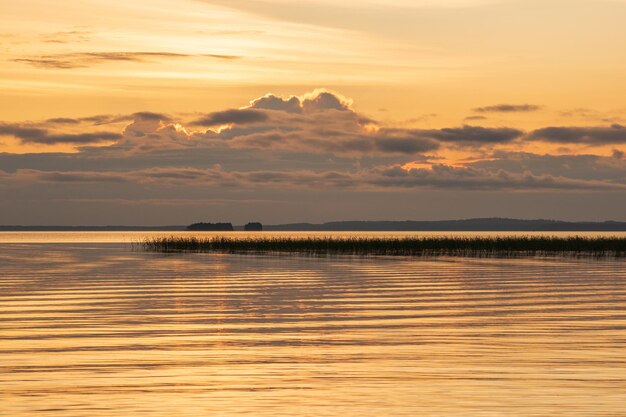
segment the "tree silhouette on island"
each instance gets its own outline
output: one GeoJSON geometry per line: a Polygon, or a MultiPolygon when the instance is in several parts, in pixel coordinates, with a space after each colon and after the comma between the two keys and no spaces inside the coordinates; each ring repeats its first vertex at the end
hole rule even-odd
{"type": "Polygon", "coordinates": [[[187,226],[186,230],[191,231],[234,231],[234,227],[233,227],[232,223],[207,223],[202,222],[196,223],[187,226]]]}
{"type": "Polygon", "coordinates": [[[259,222],[248,222],[244,227],[244,231],[262,231],[263,229],[263,227],[261,223],[259,222]]]}
{"type": "MultiPolygon", "coordinates": [[[[235,230],[232,223],[209,223],[201,222],[192,224],[186,227],[186,230],[191,231],[233,231],[235,230]]],[[[262,231],[264,226],[259,222],[249,222],[244,226],[243,231],[262,231]]]]}

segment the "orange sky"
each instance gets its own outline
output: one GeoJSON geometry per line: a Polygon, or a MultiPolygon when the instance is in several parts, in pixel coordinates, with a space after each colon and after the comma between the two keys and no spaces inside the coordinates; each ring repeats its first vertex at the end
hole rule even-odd
{"type": "Polygon", "coordinates": [[[461,123],[473,108],[498,103],[535,103],[545,107],[540,114],[497,117],[490,121],[528,128],[553,123],[591,123],[598,121],[560,113],[577,108],[589,108],[606,115],[619,115],[624,109],[623,97],[626,92],[626,57],[622,51],[626,36],[622,26],[626,13],[626,2],[594,0],[554,1],[471,0],[407,1],[301,1],[221,1],[173,0],[127,1],[69,0],[52,6],[45,0],[2,1],[0,19],[1,35],[0,105],[5,121],[145,110],[166,112],[181,111],[211,111],[241,105],[251,98],[269,92],[292,94],[321,87],[336,89],[355,99],[360,111],[391,121],[403,121],[437,113],[428,123],[434,127],[461,123]],[[127,61],[87,57],[83,53],[138,53],[181,54],[186,56],[139,56],[127,61]]]}
{"type": "MultiPolygon", "coordinates": [[[[500,172],[544,176],[589,182],[584,187],[593,188],[593,180],[612,186],[624,182],[622,170],[626,138],[621,126],[626,123],[626,56],[622,48],[626,43],[626,0],[413,0],[367,1],[207,0],[71,0],[53,5],[43,0],[0,1],[0,149],[9,159],[0,172],[30,169],[44,171],[51,166],[64,172],[71,168],[61,164],[23,165],[18,155],[65,153],[88,159],[93,152],[118,153],[123,147],[127,171],[149,155],[183,147],[213,148],[218,137],[231,153],[210,163],[227,167],[254,149],[291,155],[303,152],[341,164],[338,172],[370,178],[390,167],[424,170],[423,175],[449,175],[433,169],[438,165],[461,169],[484,169],[487,176],[500,172]],[[282,114],[271,108],[256,109],[251,102],[270,93],[285,100],[295,95],[303,104],[318,89],[348,103],[340,110],[319,101],[315,111],[282,114]],[[219,126],[195,123],[205,115],[226,121],[219,126]],[[597,165],[578,172],[578,164],[593,159],[597,165]],[[518,161],[522,153],[538,160],[532,164],[518,161]],[[141,118],[147,112],[158,114],[158,120],[141,118]],[[364,165],[375,170],[364,175],[364,165]],[[578,157],[576,164],[563,158],[578,157]]],[[[269,159],[246,163],[247,171],[273,168],[293,173],[293,168],[274,165],[269,159]]],[[[209,164],[178,159],[176,164],[195,167],[209,164]]],[[[173,163],[159,159],[154,168],[173,163]]],[[[103,170],[114,171],[122,168],[108,165],[103,170]]]]}

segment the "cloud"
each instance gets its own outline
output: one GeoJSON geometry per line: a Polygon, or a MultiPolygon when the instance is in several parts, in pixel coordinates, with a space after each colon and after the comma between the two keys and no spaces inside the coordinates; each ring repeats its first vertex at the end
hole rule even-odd
{"type": "Polygon", "coordinates": [[[519,138],[523,136],[524,132],[520,130],[511,128],[489,128],[465,125],[459,128],[446,128],[438,130],[423,131],[423,135],[433,138],[440,141],[448,143],[476,145],[507,143],[519,138]]]}
{"type": "Polygon", "coordinates": [[[487,117],[483,116],[468,116],[464,118],[464,120],[469,121],[486,120],[487,120],[487,117]]]}
{"type": "Polygon", "coordinates": [[[117,118],[117,120],[125,120],[130,119],[133,120],[137,119],[148,120],[154,120],[170,122],[173,120],[167,115],[162,113],[148,112],[137,112],[132,114],[128,117],[126,119],[122,116],[117,118]]]}
{"type": "Polygon", "coordinates": [[[382,152],[388,153],[411,154],[415,154],[433,151],[438,149],[440,145],[435,141],[427,138],[405,137],[384,137],[375,139],[375,143],[376,149],[382,152]]]}
{"type": "Polygon", "coordinates": [[[252,101],[248,108],[215,113],[195,122],[202,125],[211,126],[222,124],[235,124],[218,132],[208,131],[203,137],[213,139],[227,139],[230,145],[237,148],[250,148],[277,149],[297,152],[330,153],[342,155],[402,154],[407,155],[433,151],[439,149],[442,143],[460,146],[478,146],[508,143],[522,136],[524,132],[516,129],[504,128],[487,128],[467,125],[457,128],[427,130],[379,127],[376,122],[355,112],[351,107],[351,101],[338,94],[323,90],[318,90],[300,97],[294,96],[283,98],[270,94],[252,101]],[[244,128],[239,125],[255,123],[251,128],[244,128]]]}
{"type": "Polygon", "coordinates": [[[186,54],[167,52],[81,52],[77,53],[72,53],[48,55],[44,55],[35,57],[19,58],[13,59],[13,61],[30,65],[38,68],[51,69],[65,69],[84,68],[108,62],[149,62],[160,59],[175,59],[197,57],[202,57],[231,60],[240,58],[239,56],[231,55],[209,54],[186,54]]]}
{"type": "Polygon", "coordinates": [[[32,143],[53,145],[54,144],[94,144],[104,142],[114,141],[122,137],[119,133],[109,132],[98,132],[73,134],[69,133],[51,133],[49,130],[25,125],[15,124],[0,123],[0,136],[11,136],[17,138],[23,143],[32,143]]]}
{"type": "Polygon", "coordinates": [[[166,114],[150,112],[138,112],[127,115],[101,115],[78,118],[53,118],[40,123],[13,127],[13,133],[18,133],[23,142],[84,144],[82,150],[102,154],[133,154],[177,148],[196,148],[263,149],[290,153],[331,154],[336,156],[360,158],[366,156],[395,155],[414,156],[435,151],[445,146],[471,148],[510,143],[523,135],[522,131],[509,128],[491,128],[465,125],[460,127],[439,129],[416,129],[381,127],[377,122],[360,114],[351,108],[351,100],[330,91],[320,89],[304,95],[285,98],[270,94],[251,101],[248,107],[213,112],[195,120],[177,122],[173,117],[166,114]],[[108,132],[93,132],[69,133],[62,130],[92,130],[87,125],[121,124],[128,123],[120,134],[108,132]],[[91,147],[105,141],[115,141],[107,146],[91,147]]]}
{"type": "Polygon", "coordinates": [[[249,148],[272,149],[289,152],[327,153],[352,156],[382,154],[414,154],[438,149],[439,145],[435,140],[417,136],[407,130],[399,129],[392,130],[376,127],[375,122],[351,110],[351,101],[340,95],[321,89],[300,97],[281,98],[271,93],[252,101],[248,107],[212,113],[190,124],[211,127],[230,125],[219,130],[208,130],[191,134],[189,143],[195,146],[216,145],[216,140],[221,140],[221,145],[237,149],[249,148]]]}
{"type": "Polygon", "coordinates": [[[350,111],[351,101],[340,95],[324,90],[316,90],[311,93],[305,95],[301,102],[302,108],[304,112],[315,112],[327,110],[350,111]]]}
{"type": "Polygon", "coordinates": [[[609,124],[622,123],[624,119],[619,113],[617,114],[610,112],[599,111],[597,110],[585,108],[576,108],[563,111],[559,113],[561,117],[570,118],[580,119],[584,119],[601,123],[609,124]]]}
{"type": "Polygon", "coordinates": [[[482,113],[498,113],[529,112],[534,112],[540,110],[541,106],[529,104],[499,104],[495,105],[475,108],[472,111],[482,113]]]}
{"type": "Polygon", "coordinates": [[[200,54],[196,56],[198,56],[212,58],[224,60],[237,60],[243,58],[240,56],[235,55],[219,54],[200,54]]]}
{"type": "Polygon", "coordinates": [[[53,118],[46,120],[46,123],[53,124],[78,124],[81,122],[80,119],[68,118],[60,117],[62,118],[53,118]]]}
{"type": "Polygon", "coordinates": [[[454,167],[446,165],[433,165],[430,169],[424,168],[411,169],[407,170],[397,166],[382,171],[380,176],[372,179],[371,183],[379,186],[390,187],[448,189],[471,190],[518,190],[522,191],[535,190],[626,190],[626,184],[592,180],[582,180],[550,175],[537,175],[527,171],[520,173],[514,173],[503,170],[493,170],[471,167],[454,167]]]}
{"type": "Polygon", "coordinates": [[[47,43],[53,43],[64,44],[81,42],[85,42],[89,41],[91,36],[93,33],[89,31],[79,30],[72,30],[70,31],[61,31],[44,35],[41,38],[42,42],[47,43]]]}
{"type": "MultiPolygon", "coordinates": [[[[100,205],[104,204],[128,206],[136,206],[140,207],[153,206],[174,206],[178,207],[193,206],[201,206],[226,205],[235,204],[239,205],[244,204],[248,205],[252,204],[273,202],[273,200],[259,199],[235,199],[213,198],[146,198],[137,198],[133,199],[129,198],[71,198],[58,200],[51,199],[51,201],[58,202],[66,202],[84,204],[91,204],[100,205]]],[[[47,200],[38,200],[41,201],[49,201],[47,200]]]]}
{"type": "Polygon", "coordinates": [[[154,120],[167,122],[171,122],[174,120],[168,115],[163,113],[147,112],[138,112],[127,115],[99,115],[77,118],[71,118],[63,117],[46,119],[43,123],[38,124],[39,126],[54,125],[76,125],[85,123],[86,124],[99,125],[120,123],[125,122],[132,122],[137,119],[146,120],[154,120]]]}
{"type": "Polygon", "coordinates": [[[71,154],[71,169],[68,161],[24,166],[17,162],[10,164],[12,170],[22,170],[21,176],[36,182],[148,184],[157,187],[173,185],[243,188],[266,187],[319,187],[359,189],[400,189],[404,188],[506,190],[622,189],[626,181],[626,168],[623,151],[617,148],[612,156],[584,155],[537,155],[503,150],[516,146],[522,150],[528,141],[592,143],[619,143],[626,129],[619,125],[603,128],[545,128],[529,134],[518,129],[503,127],[492,128],[467,125],[437,129],[414,129],[384,126],[354,110],[350,99],[326,90],[317,90],[306,95],[284,97],[268,94],[253,100],[245,107],[214,112],[198,117],[150,112],[137,112],[125,115],[99,115],[79,118],[57,117],[40,122],[0,123],[0,135],[17,137],[22,143],[56,144],[61,143],[73,145],[78,153],[71,154]],[[448,161],[447,152],[464,155],[454,165],[435,162],[448,161]],[[103,124],[119,127],[119,132],[93,131],[103,124]],[[90,171],[92,160],[98,160],[101,171],[90,171]],[[221,167],[205,168],[214,164],[221,167]]]}
{"type": "Polygon", "coordinates": [[[292,96],[286,100],[271,93],[251,101],[250,108],[282,111],[290,113],[302,113],[302,104],[299,97],[292,96]]]}
{"type": "Polygon", "coordinates": [[[626,127],[618,124],[614,124],[607,127],[549,127],[536,130],[529,135],[529,139],[554,143],[565,143],[595,145],[622,144],[626,144],[626,127]]]}
{"type": "Polygon", "coordinates": [[[129,179],[122,175],[112,172],[100,172],[96,173],[92,172],[55,172],[47,173],[43,172],[38,174],[38,176],[41,180],[51,182],[107,182],[120,183],[129,181],[129,179]]]}
{"type": "Polygon", "coordinates": [[[626,183],[626,161],[619,158],[587,154],[573,155],[541,155],[524,152],[513,152],[499,151],[492,154],[488,159],[471,163],[467,166],[481,169],[494,170],[502,170],[515,173],[531,172],[536,175],[548,175],[556,177],[563,177],[580,180],[594,180],[615,183],[626,183]]]}
{"type": "Polygon", "coordinates": [[[269,116],[263,112],[251,109],[232,109],[228,110],[222,111],[212,113],[191,123],[194,125],[205,126],[214,126],[230,124],[245,124],[263,122],[268,120],[269,116]]]}
{"type": "Polygon", "coordinates": [[[626,190],[626,184],[592,180],[582,180],[550,175],[537,175],[530,172],[514,173],[508,171],[469,167],[454,167],[446,165],[435,165],[430,168],[405,169],[399,166],[378,167],[354,172],[344,171],[313,171],[301,170],[281,171],[269,170],[227,171],[218,166],[210,168],[182,167],[162,167],[128,171],[84,171],[74,172],[26,170],[18,170],[14,173],[0,176],[1,181],[19,181],[50,183],[132,183],[157,185],[161,187],[232,187],[242,189],[249,189],[258,187],[280,189],[288,188],[299,189],[313,188],[324,189],[328,188],[356,190],[416,189],[485,190],[511,190],[515,191],[542,190],[626,190]]]}
{"type": "Polygon", "coordinates": [[[269,110],[276,110],[291,113],[314,113],[327,110],[347,111],[351,111],[352,101],[337,93],[322,89],[317,89],[300,97],[296,96],[292,96],[286,99],[277,96],[271,93],[251,101],[249,108],[269,110]]]}

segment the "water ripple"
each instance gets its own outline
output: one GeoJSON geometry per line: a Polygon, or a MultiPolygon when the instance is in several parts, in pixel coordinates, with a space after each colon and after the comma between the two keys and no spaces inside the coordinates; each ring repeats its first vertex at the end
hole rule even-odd
{"type": "Polygon", "coordinates": [[[78,416],[320,416],[624,416],[626,410],[626,261],[589,259],[513,259],[308,257],[198,254],[163,255],[129,251],[125,244],[66,244],[22,243],[0,245],[0,415],[15,417],[41,415],[57,417],[78,416]]]}

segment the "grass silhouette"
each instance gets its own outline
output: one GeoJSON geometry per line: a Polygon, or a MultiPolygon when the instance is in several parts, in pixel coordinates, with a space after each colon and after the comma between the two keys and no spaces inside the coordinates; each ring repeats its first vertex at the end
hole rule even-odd
{"type": "Polygon", "coordinates": [[[545,236],[475,237],[418,237],[396,238],[360,237],[259,237],[237,238],[218,236],[201,238],[197,237],[172,237],[154,237],[144,240],[140,245],[145,251],[164,252],[211,252],[234,253],[286,253],[319,254],[386,255],[395,256],[434,256],[438,255],[457,256],[584,255],[621,257],[626,256],[626,237],[565,237],[545,236]]]}

